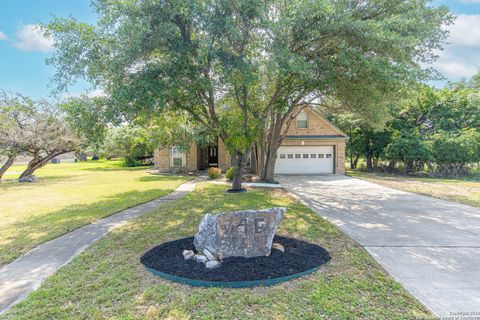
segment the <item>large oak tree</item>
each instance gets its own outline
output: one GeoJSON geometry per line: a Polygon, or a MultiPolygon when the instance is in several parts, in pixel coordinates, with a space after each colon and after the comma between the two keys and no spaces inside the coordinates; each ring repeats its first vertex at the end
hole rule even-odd
{"type": "Polygon", "coordinates": [[[53,36],[57,50],[50,62],[57,66],[56,80],[59,91],[67,88],[75,79],[82,77],[103,89],[110,99],[108,114],[112,117],[126,119],[178,110],[186,111],[196,121],[212,131],[224,141],[237,168],[232,188],[241,189],[241,173],[252,145],[256,145],[255,162],[263,180],[272,180],[277,149],[292,119],[307,103],[322,103],[329,98],[368,118],[379,119],[384,112],[384,97],[394,98],[403,86],[431,77],[431,73],[419,65],[435,58],[434,50],[440,48],[445,35],[441,25],[452,21],[447,9],[434,7],[424,0],[298,0],[294,1],[266,0],[94,0],[93,5],[100,19],[94,26],[73,19],[54,19],[47,27],[47,32],[53,36]]]}

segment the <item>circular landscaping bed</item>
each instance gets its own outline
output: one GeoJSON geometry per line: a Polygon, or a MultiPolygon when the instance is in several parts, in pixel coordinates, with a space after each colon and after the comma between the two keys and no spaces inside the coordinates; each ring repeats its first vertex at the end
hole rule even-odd
{"type": "Polygon", "coordinates": [[[249,287],[263,285],[271,285],[297,278],[315,271],[322,265],[329,261],[330,257],[327,251],[318,245],[295,239],[276,235],[273,242],[281,244],[284,248],[285,252],[273,248],[269,256],[249,258],[239,257],[230,257],[223,259],[220,267],[213,269],[207,269],[205,265],[192,259],[186,261],[182,254],[183,250],[194,250],[194,237],[180,239],[164,243],[149,250],[141,258],[141,263],[152,273],[169,280],[195,286],[218,287],[249,287]]]}

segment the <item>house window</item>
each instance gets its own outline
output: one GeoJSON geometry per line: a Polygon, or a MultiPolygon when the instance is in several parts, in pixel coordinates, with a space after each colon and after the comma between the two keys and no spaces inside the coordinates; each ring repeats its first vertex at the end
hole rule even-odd
{"type": "Polygon", "coordinates": [[[306,112],[304,111],[303,111],[299,113],[296,118],[296,127],[299,128],[308,128],[308,116],[306,112]]]}
{"type": "Polygon", "coordinates": [[[322,159],[323,157],[324,159],[324,154],[318,154],[318,158],[322,159]]]}
{"type": "Polygon", "coordinates": [[[332,154],[326,154],[326,158],[331,158],[332,156],[332,154]]]}
{"type": "Polygon", "coordinates": [[[288,156],[286,156],[290,159],[293,158],[293,154],[288,154],[288,156]]]}
{"type": "Polygon", "coordinates": [[[295,158],[301,158],[301,154],[295,154],[295,158]]]}
{"type": "Polygon", "coordinates": [[[285,154],[281,154],[278,156],[282,159],[285,159],[285,154]]]}
{"type": "Polygon", "coordinates": [[[316,158],[316,154],[310,154],[310,158],[316,158]]]}
{"type": "Polygon", "coordinates": [[[309,158],[309,154],[303,154],[303,158],[309,158]]]}
{"type": "Polygon", "coordinates": [[[186,157],[184,152],[181,152],[180,148],[177,146],[173,146],[171,149],[171,164],[169,164],[173,167],[185,167],[186,157]]]}

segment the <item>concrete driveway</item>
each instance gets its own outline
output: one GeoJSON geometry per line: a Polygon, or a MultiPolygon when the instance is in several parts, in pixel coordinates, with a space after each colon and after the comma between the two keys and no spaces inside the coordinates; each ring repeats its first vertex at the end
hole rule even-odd
{"type": "Polygon", "coordinates": [[[361,180],[338,175],[310,176],[284,176],[276,177],[287,190],[303,199],[316,212],[334,224],[364,247],[386,270],[421,302],[439,316],[447,316],[455,312],[476,312],[480,317],[480,209],[388,188],[361,180]]]}

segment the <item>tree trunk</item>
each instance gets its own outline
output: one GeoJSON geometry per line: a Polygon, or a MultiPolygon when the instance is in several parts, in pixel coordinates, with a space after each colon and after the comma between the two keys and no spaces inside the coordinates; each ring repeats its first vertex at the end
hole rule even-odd
{"type": "Polygon", "coordinates": [[[293,101],[291,106],[285,114],[273,110],[265,116],[269,118],[264,120],[268,124],[268,128],[263,132],[259,143],[260,147],[259,159],[264,160],[258,164],[259,172],[256,173],[259,174],[261,180],[267,182],[274,182],[274,172],[277,154],[278,149],[292,122],[296,116],[306,105],[296,105],[302,97],[299,96],[293,101]]]}
{"type": "Polygon", "coordinates": [[[285,122],[286,126],[283,133],[287,133],[290,123],[289,121],[284,119],[281,114],[277,114],[273,113],[271,116],[271,124],[269,128],[268,133],[263,144],[264,148],[264,154],[263,159],[264,159],[262,171],[260,177],[261,180],[267,182],[274,182],[274,173],[275,165],[277,154],[278,149],[281,143],[283,138],[282,131],[282,127],[285,122]]]}
{"type": "Polygon", "coordinates": [[[427,161],[426,163],[430,174],[431,175],[435,174],[435,171],[433,165],[431,161],[427,161]]]}
{"type": "Polygon", "coordinates": [[[35,171],[44,166],[52,159],[59,155],[67,153],[71,151],[72,150],[67,150],[69,151],[60,152],[56,152],[51,154],[47,154],[47,156],[43,157],[39,156],[38,154],[34,155],[34,158],[28,163],[27,167],[24,172],[23,171],[18,180],[31,177],[35,171]]]}
{"type": "Polygon", "coordinates": [[[357,155],[354,160],[353,162],[353,166],[352,169],[356,169],[358,164],[359,156],[360,155],[357,155]]]}
{"type": "Polygon", "coordinates": [[[242,184],[243,170],[245,166],[246,160],[246,152],[242,153],[237,151],[234,155],[233,159],[235,169],[234,176],[233,178],[231,191],[243,191],[242,184]]]}
{"type": "Polygon", "coordinates": [[[406,161],[405,166],[405,174],[409,174],[412,173],[413,169],[413,161],[409,160],[410,161],[406,161]]]}
{"type": "Polygon", "coordinates": [[[75,154],[76,158],[80,161],[87,161],[87,154],[84,152],[75,152],[75,154]]]}
{"type": "Polygon", "coordinates": [[[350,169],[353,169],[351,170],[355,169],[353,161],[353,152],[350,148],[349,156],[350,160],[350,169]]]}
{"type": "Polygon", "coordinates": [[[9,156],[7,160],[0,169],[0,180],[4,174],[10,167],[14,162],[16,158],[16,155],[10,156],[9,156]]]}
{"type": "Polygon", "coordinates": [[[396,160],[391,160],[388,165],[388,171],[393,172],[395,168],[396,164],[396,160]]]}
{"type": "Polygon", "coordinates": [[[373,163],[372,158],[371,156],[367,156],[366,159],[366,166],[368,171],[373,171],[373,163]]]}

